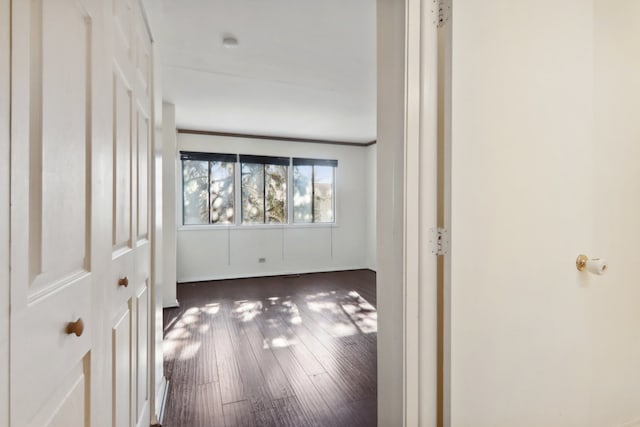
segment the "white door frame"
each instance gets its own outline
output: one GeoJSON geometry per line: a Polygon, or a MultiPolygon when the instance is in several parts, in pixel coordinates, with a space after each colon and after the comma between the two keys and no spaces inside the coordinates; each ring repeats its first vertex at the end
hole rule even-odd
{"type": "Polygon", "coordinates": [[[9,222],[10,162],[10,63],[10,0],[0,0],[0,362],[0,427],[8,427],[9,423],[9,306],[10,297],[9,276],[9,234],[10,226],[9,222]]]}
{"type": "Polygon", "coordinates": [[[150,366],[149,373],[151,424],[155,425],[159,423],[162,413],[168,385],[164,375],[162,346],[163,336],[163,326],[162,322],[163,310],[163,254],[162,177],[163,168],[162,149],[162,92],[160,78],[160,60],[157,39],[161,20],[159,6],[152,1],[140,0],[140,4],[151,41],[151,59],[152,63],[151,72],[151,140],[150,153],[151,157],[150,168],[150,219],[151,251],[150,300],[149,360],[150,366]]]}
{"type": "Polygon", "coordinates": [[[431,9],[419,0],[378,0],[378,92],[379,96],[378,115],[378,169],[378,293],[389,298],[378,298],[382,324],[378,340],[379,373],[378,378],[379,426],[394,425],[399,421],[405,426],[437,426],[437,260],[429,246],[429,230],[437,226],[438,178],[438,32],[431,9]],[[400,191],[400,204],[389,203],[388,190],[392,190],[400,191]],[[391,117],[389,113],[396,108],[404,111],[391,117]],[[395,167],[389,167],[390,158],[386,154],[391,154],[395,167]],[[392,188],[385,186],[384,181],[390,181],[392,188]],[[396,249],[401,249],[401,256],[395,253],[396,249]],[[401,292],[396,288],[402,283],[401,292]]]}
{"type": "Polygon", "coordinates": [[[438,305],[437,300],[437,257],[430,246],[430,233],[438,227],[438,119],[438,28],[432,12],[432,5],[416,0],[407,0],[405,37],[405,148],[404,193],[405,199],[404,228],[404,323],[405,354],[403,371],[404,377],[404,425],[409,426],[436,426],[438,405],[437,386],[438,305]]]}
{"type": "Polygon", "coordinates": [[[380,320],[378,339],[378,425],[383,426],[416,426],[435,427],[437,423],[438,395],[437,379],[438,367],[438,307],[437,303],[438,275],[437,257],[429,248],[430,230],[438,226],[438,138],[439,120],[438,35],[438,23],[432,13],[432,5],[418,0],[378,0],[378,194],[377,198],[378,306],[380,320]]]}

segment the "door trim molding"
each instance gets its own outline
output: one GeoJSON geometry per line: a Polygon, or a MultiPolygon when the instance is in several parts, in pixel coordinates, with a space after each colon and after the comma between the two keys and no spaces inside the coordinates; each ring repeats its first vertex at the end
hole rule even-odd
{"type": "Polygon", "coordinates": [[[404,185],[405,210],[404,215],[404,255],[403,259],[404,283],[404,422],[405,426],[436,426],[438,419],[438,324],[438,257],[429,249],[429,230],[438,226],[438,105],[438,25],[433,21],[431,9],[419,0],[406,0],[405,55],[405,127],[404,148],[405,162],[404,185]]]}
{"type": "Polygon", "coordinates": [[[10,314],[9,310],[10,292],[9,266],[10,260],[10,242],[9,238],[10,226],[10,99],[10,54],[11,50],[10,37],[11,28],[10,23],[11,8],[10,0],[0,0],[0,143],[0,213],[0,362],[0,413],[0,427],[9,427],[9,336],[10,314]]]}
{"type": "Polygon", "coordinates": [[[429,249],[429,229],[437,227],[438,163],[438,22],[433,19],[430,4],[417,0],[378,0],[378,25],[377,30],[378,52],[378,93],[377,260],[377,276],[379,324],[378,335],[378,422],[379,426],[436,427],[438,419],[438,347],[437,258],[429,249]]]}

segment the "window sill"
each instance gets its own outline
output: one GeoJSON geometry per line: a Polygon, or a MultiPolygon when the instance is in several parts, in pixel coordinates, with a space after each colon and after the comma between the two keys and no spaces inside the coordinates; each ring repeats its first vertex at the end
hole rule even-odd
{"type": "Polygon", "coordinates": [[[177,229],[181,231],[223,230],[258,230],[263,229],[267,230],[290,229],[339,228],[338,223],[311,223],[309,224],[253,224],[239,225],[235,224],[225,225],[179,225],[177,229]]]}

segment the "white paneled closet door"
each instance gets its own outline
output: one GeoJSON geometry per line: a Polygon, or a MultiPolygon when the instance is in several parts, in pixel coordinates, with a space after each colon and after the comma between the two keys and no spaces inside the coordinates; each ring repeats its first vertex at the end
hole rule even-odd
{"type": "Polygon", "coordinates": [[[12,1],[12,51],[11,258],[11,266],[10,419],[12,426],[46,426],[77,427],[89,425],[91,347],[94,322],[91,311],[91,300],[95,279],[92,252],[94,241],[91,231],[92,215],[92,114],[92,71],[94,2],[81,0],[12,1]]]}
{"type": "Polygon", "coordinates": [[[81,427],[124,427],[149,426],[150,417],[149,353],[150,302],[149,168],[151,145],[151,38],[139,0],[12,0],[11,199],[11,261],[10,421],[12,427],[43,426],[81,427]]]}
{"type": "Polygon", "coordinates": [[[113,163],[111,284],[108,290],[109,312],[111,331],[112,381],[112,423],[114,427],[137,426],[149,425],[149,305],[150,253],[149,230],[149,164],[151,125],[151,40],[139,2],[132,0],[111,0],[110,14],[107,18],[110,43],[112,47],[112,95],[113,163]]]}

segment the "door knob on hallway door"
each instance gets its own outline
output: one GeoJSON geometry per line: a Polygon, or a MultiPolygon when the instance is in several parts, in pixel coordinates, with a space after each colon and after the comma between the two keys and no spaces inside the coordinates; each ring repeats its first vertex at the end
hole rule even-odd
{"type": "Polygon", "coordinates": [[[120,278],[119,277],[118,284],[119,286],[128,287],[129,281],[127,276],[125,276],[120,278]]]}
{"type": "Polygon", "coordinates": [[[576,260],[576,266],[579,271],[586,271],[593,274],[598,275],[603,275],[606,271],[608,267],[607,261],[599,258],[594,258],[590,259],[587,255],[580,254],[576,260]]]}
{"type": "Polygon", "coordinates": [[[79,337],[83,334],[84,328],[84,323],[83,321],[80,317],[77,321],[68,323],[66,329],[66,333],[70,335],[74,334],[78,337],[79,337]]]}

